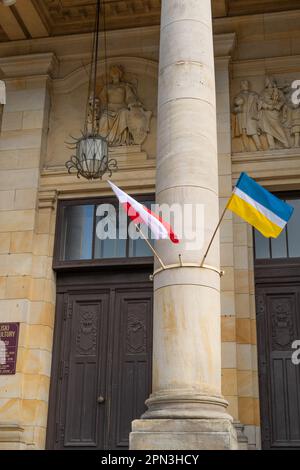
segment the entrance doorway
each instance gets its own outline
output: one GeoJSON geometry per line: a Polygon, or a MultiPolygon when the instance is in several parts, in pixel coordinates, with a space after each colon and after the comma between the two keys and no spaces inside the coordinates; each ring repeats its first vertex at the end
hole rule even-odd
{"type": "Polygon", "coordinates": [[[262,445],[263,449],[300,449],[300,366],[292,362],[293,342],[300,339],[300,200],[291,195],[280,195],[289,203],[294,206],[295,210],[292,218],[285,230],[278,239],[267,240],[255,232],[255,277],[258,347],[259,380],[261,417],[262,445]]]}
{"type": "Polygon", "coordinates": [[[152,284],[149,280],[150,269],[133,269],[120,272],[106,272],[58,275],[57,284],[57,304],[48,426],[47,449],[127,449],[132,420],[140,417],[145,410],[145,400],[149,397],[151,390],[152,326],[152,284]]]}
{"type": "MultiPolygon", "coordinates": [[[[137,236],[127,237],[128,233],[139,235],[117,203],[115,197],[59,201],[53,267],[57,273],[57,297],[47,436],[47,449],[128,449],[131,422],[142,415],[145,410],[145,401],[151,393],[152,357],[152,310],[153,284],[149,277],[153,272],[153,255],[145,242],[137,236]]],[[[146,205],[153,203],[153,196],[143,195],[138,198],[146,205]]]]}

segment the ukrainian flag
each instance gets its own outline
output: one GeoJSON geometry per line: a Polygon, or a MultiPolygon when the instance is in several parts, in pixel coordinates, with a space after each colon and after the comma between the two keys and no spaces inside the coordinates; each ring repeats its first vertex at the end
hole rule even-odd
{"type": "Polygon", "coordinates": [[[257,183],[245,173],[241,173],[240,177],[233,191],[233,193],[226,207],[232,211],[253,226],[267,238],[277,238],[284,228],[291,217],[294,209],[289,205],[272,194],[257,183]]]}

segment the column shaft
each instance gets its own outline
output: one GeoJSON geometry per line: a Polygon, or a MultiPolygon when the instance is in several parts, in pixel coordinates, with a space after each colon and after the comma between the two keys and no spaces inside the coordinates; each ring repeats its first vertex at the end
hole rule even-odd
{"type": "MultiPolygon", "coordinates": [[[[192,204],[194,208],[192,219],[196,219],[196,205],[204,209],[204,227],[199,225],[198,230],[205,230],[203,239],[196,247],[186,238],[191,230],[196,232],[199,221],[185,218],[183,240],[177,247],[166,240],[156,244],[166,264],[178,263],[179,252],[185,263],[199,263],[218,220],[218,173],[214,62],[212,28],[210,0],[164,0],[162,4],[160,60],[159,76],[157,179],[157,203],[180,204],[184,212],[187,204],[192,204]]],[[[220,281],[217,273],[199,268],[180,268],[157,274],[154,284],[154,336],[153,395],[148,403],[151,414],[159,416],[172,415],[201,417],[206,414],[207,403],[216,402],[224,410],[224,402],[221,398],[220,307],[220,281]]],[[[208,262],[219,267],[219,244],[217,239],[209,255],[208,262]]]]}
{"type": "MultiPolygon", "coordinates": [[[[189,203],[204,209],[203,224],[198,227],[197,217],[184,217],[184,231],[181,243],[175,246],[166,240],[157,242],[157,248],[166,265],[177,263],[180,253],[184,263],[200,263],[206,247],[218,221],[218,173],[214,61],[211,9],[211,0],[162,0],[161,33],[159,75],[157,171],[156,187],[158,204],[180,204],[184,211],[189,203]],[[203,240],[196,245],[188,239],[188,232],[203,230],[203,240]]],[[[210,444],[210,439],[203,441],[203,432],[207,436],[212,429],[210,421],[215,419],[219,424],[213,430],[231,434],[231,420],[226,411],[226,402],[221,395],[220,280],[216,272],[201,268],[182,267],[164,271],[156,275],[154,281],[154,300],[153,393],[147,401],[148,410],[143,416],[144,420],[134,423],[131,438],[132,448],[152,448],[167,445],[169,449],[182,448],[224,448],[224,442],[210,444]],[[161,433],[164,429],[164,438],[151,440],[152,431],[161,433]],[[179,443],[175,435],[177,431],[182,432],[179,443]],[[147,433],[146,441],[138,435],[147,433]],[[195,439],[195,434],[202,437],[195,439]]],[[[217,238],[207,258],[207,264],[219,267],[219,243],[217,238]]]]}

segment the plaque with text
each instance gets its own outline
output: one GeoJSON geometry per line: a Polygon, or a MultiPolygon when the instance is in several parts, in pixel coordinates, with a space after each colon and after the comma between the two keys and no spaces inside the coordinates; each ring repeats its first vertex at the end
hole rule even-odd
{"type": "Polygon", "coordinates": [[[19,332],[19,323],[0,323],[0,375],[11,375],[16,373],[16,367],[17,355],[19,332]]]}

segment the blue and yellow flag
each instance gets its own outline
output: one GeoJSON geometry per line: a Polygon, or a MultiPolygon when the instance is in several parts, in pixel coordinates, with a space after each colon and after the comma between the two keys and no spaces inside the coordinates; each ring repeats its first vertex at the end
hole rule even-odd
{"type": "Polygon", "coordinates": [[[291,217],[294,209],[289,205],[272,194],[257,183],[245,173],[241,173],[240,177],[233,191],[233,193],[226,207],[235,213],[254,227],[266,237],[277,238],[284,228],[291,217]]]}

